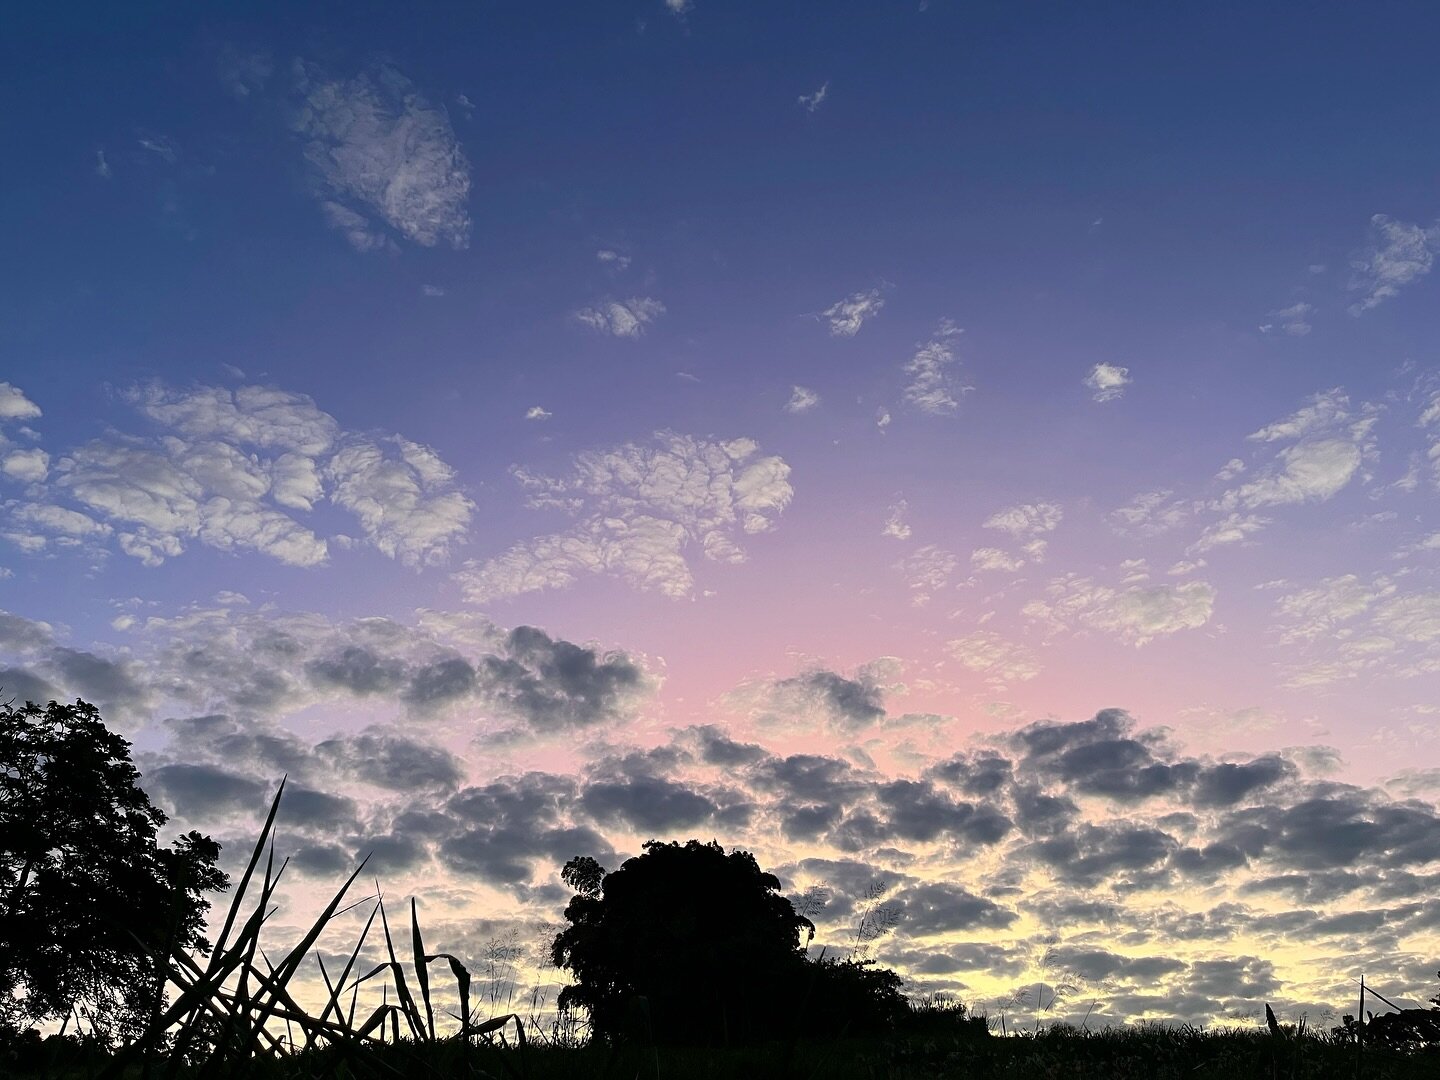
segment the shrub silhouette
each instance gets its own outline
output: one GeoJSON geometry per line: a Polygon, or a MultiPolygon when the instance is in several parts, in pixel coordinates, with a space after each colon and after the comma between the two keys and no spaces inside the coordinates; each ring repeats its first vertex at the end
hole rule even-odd
{"type": "Polygon", "coordinates": [[[807,959],[803,950],[815,933],[813,923],[796,913],[773,875],[763,872],[750,852],[726,851],[717,843],[691,840],[685,843],[649,841],[640,855],[608,874],[590,857],[568,861],[561,877],[578,892],[564,912],[570,925],[555,937],[553,962],[571,972],[576,982],[560,993],[561,1008],[584,1007],[597,1037],[610,1041],[627,1036],[669,1044],[726,1045],[845,1029],[856,1033],[890,1024],[905,1008],[898,975],[867,963],[807,959]]]}
{"type": "Polygon", "coordinates": [[[94,1033],[109,1039],[133,1037],[144,1027],[159,992],[154,952],[207,947],[200,933],[209,905],[203,894],[227,887],[227,876],[215,866],[220,845],[196,832],[186,833],[170,849],[159,847],[155,833],[168,820],[139,787],[126,740],[106,728],[94,706],[78,700],[74,705],[0,705],[0,944],[0,1031],[80,1013],[94,1033]]]}

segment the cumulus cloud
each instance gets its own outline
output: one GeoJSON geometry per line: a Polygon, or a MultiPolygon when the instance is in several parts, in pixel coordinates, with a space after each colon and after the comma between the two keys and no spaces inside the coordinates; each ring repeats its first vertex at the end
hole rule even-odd
{"type": "MultiPolygon", "coordinates": [[[[176,388],[155,384],[129,391],[126,399],[163,433],[151,436],[112,434],[77,447],[54,462],[52,484],[40,492],[43,500],[12,511],[9,538],[31,551],[45,548],[44,531],[95,540],[113,534],[122,551],[151,566],[182,553],[192,540],[225,551],[253,550],[293,566],[315,566],[329,559],[330,543],[297,515],[311,512],[324,499],[354,514],[367,542],[391,557],[415,566],[441,561],[467,526],[474,505],[459,491],[453,472],[432,450],[396,436],[378,440],[345,430],[307,396],[261,386],[176,388]]],[[[36,459],[30,479],[45,480],[38,467],[49,459],[36,459]]]]}
{"type": "Polygon", "coordinates": [[[854,337],[866,321],[878,315],[885,305],[885,300],[879,287],[867,291],[857,292],[837,302],[820,313],[828,321],[830,334],[839,337],[854,337]]]}
{"type": "Polygon", "coordinates": [[[792,387],[792,393],[784,408],[786,412],[793,414],[803,413],[809,411],[819,404],[820,398],[816,391],[797,385],[792,387]]]}
{"type": "Polygon", "coordinates": [[[948,319],[942,319],[934,335],[926,341],[917,344],[916,351],[903,367],[909,379],[904,391],[904,401],[913,408],[931,415],[952,415],[958,407],[957,396],[966,393],[971,388],[958,382],[951,370],[957,363],[953,342],[963,331],[948,319]]]}
{"type": "Polygon", "coordinates": [[[470,224],[468,205],[470,186],[469,166],[443,107],[431,104],[407,78],[390,66],[348,78],[332,76],[316,65],[296,65],[299,101],[290,125],[302,142],[328,220],[361,251],[383,247],[391,239],[385,228],[404,239],[428,248],[442,244],[461,250],[469,244],[470,224]]]}
{"type": "Polygon", "coordinates": [[[1119,399],[1133,380],[1127,368],[1105,362],[1095,364],[1083,382],[1092,392],[1092,398],[1097,402],[1106,402],[1119,399]]]}
{"type": "Polygon", "coordinates": [[[576,455],[567,477],[548,477],[517,468],[514,475],[528,492],[531,508],[562,511],[576,520],[567,530],[524,541],[488,561],[469,561],[457,576],[468,602],[482,604],[536,590],[566,587],[582,576],[602,573],[673,598],[691,597],[695,588],[690,556],[696,550],[710,560],[736,564],[746,558],[741,539],[771,529],[792,497],[788,465],[778,456],[760,456],[758,444],[745,438],[723,442],[659,431],[649,445],[630,444],[576,455]]]}
{"type": "Polygon", "coordinates": [[[882,658],[858,668],[849,676],[821,667],[815,667],[796,676],[752,680],[728,695],[726,701],[732,707],[746,711],[762,723],[787,726],[820,725],[838,732],[850,734],[881,722],[887,717],[884,701],[887,692],[898,684],[899,664],[892,658],[882,658]]]}
{"type": "Polygon", "coordinates": [[[9,451],[0,456],[0,471],[13,479],[28,483],[44,481],[48,475],[50,459],[48,453],[38,448],[28,448],[9,451]]]}
{"type": "Polygon", "coordinates": [[[0,382],[0,422],[36,419],[42,415],[41,409],[25,395],[23,391],[8,382],[0,382]]]}
{"type": "Polygon", "coordinates": [[[1225,518],[1207,525],[1196,542],[1187,549],[1187,555],[1196,555],[1220,546],[1244,543],[1253,535],[1261,531],[1270,523],[1269,519],[1252,514],[1232,513],[1225,518]]]}
{"type": "Polygon", "coordinates": [[[575,320],[599,332],[622,338],[639,338],[645,331],[645,327],[665,312],[665,306],[658,300],[646,297],[617,301],[606,301],[577,310],[572,314],[575,320]]]}
{"type": "Polygon", "coordinates": [[[1398,294],[1401,288],[1428,274],[1434,264],[1434,251],[1440,244],[1440,224],[1429,227],[1397,221],[1384,214],[1376,214],[1371,218],[1369,245],[1351,260],[1352,276],[1349,287],[1360,296],[1350,307],[1350,314],[1359,316],[1398,294]]]}

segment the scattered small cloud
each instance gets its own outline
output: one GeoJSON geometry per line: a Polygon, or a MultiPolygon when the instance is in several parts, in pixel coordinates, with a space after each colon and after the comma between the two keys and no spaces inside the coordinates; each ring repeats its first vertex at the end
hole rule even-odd
{"type": "Polygon", "coordinates": [[[96,158],[95,171],[96,175],[103,179],[110,179],[112,176],[112,169],[107,160],[104,149],[102,148],[96,150],[96,158]]]}
{"type": "Polygon", "coordinates": [[[885,300],[880,287],[855,293],[837,302],[821,312],[821,317],[828,319],[830,335],[838,337],[854,337],[866,321],[878,315],[885,305],[885,300]]]}
{"type": "Polygon", "coordinates": [[[882,535],[891,538],[901,540],[909,539],[912,533],[911,526],[903,520],[908,511],[908,504],[906,500],[900,499],[889,508],[888,516],[882,531],[882,535]]]}
{"type": "Polygon", "coordinates": [[[1381,213],[1371,217],[1370,244],[1351,260],[1352,275],[1349,289],[1362,295],[1349,308],[1351,315],[1359,316],[1398,294],[1401,288],[1428,274],[1433,267],[1435,247],[1440,246],[1440,223],[1427,229],[1418,224],[1399,222],[1381,213]]]}
{"type": "Polygon", "coordinates": [[[665,305],[657,299],[644,297],[618,301],[606,301],[575,311],[572,317],[577,321],[599,332],[622,338],[639,338],[645,331],[645,327],[665,312],[665,305]]]}
{"type": "Polygon", "coordinates": [[[1097,402],[1108,402],[1120,398],[1132,381],[1128,368],[1104,362],[1095,364],[1083,382],[1092,392],[1093,399],[1097,402]]]}
{"type": "Polygon", "coordinates": [[[803,94],[798,97],[798,104],[809,113],[814,113],[826,99],[830,83],[827,79],[817,90],[809,94],[803,94]]]}
{"type": "Polygon", "coordinates": [[[42,415],[41,409],[26,397],[23,391],[8,382],[0,382],[0,422],[35,419],[42,415]]]}
{"type": "Polygon", "coordinates": [[[1259,327],[1262,333],[1270,333],[1277,329],[1292,337],[1303,337],[1311,333],[1313,326],[1310,319],[1315,310],[1314,305],[1301,301],[1286,307],[1268,313],[1276,322],[1263,324],[1259,327]]]}
{"type": "Polygon", "coordinates": [[[902,368],[910,379],[904,391],[904,399],[907,404],[921,412],[933,415],[951,415],[958,409],[957,396],[968,392],[970,387],[957,381],[951,369],[957,364],[953,342],[963,331],[947,318],[941,320],[931,339],[917,344],[916,351],[902,368]]]}
{"type": "Polygon", "coordinates": [[[446,290],[442,287],[430,284],[424,284],[422,287],[422,295],[434,298],[446,296],[446,290]]]}
{"type": "Polygon", "coordinates": [[[631,257],[610,249],[601,249],[596,252],[596,259],[603,265],[617,272],[622,272],[629,268],[632,261],[631,257]]]}
{"type": "Polygon", "coordinates": [[[796,414],[807,412],[817,406],[820,400],[819,395],[810,389],[797,385],[792,387],[792,393],[784,408],[787,413],[796,414]]]}
{"type": "Polygon", "coordinates": [[[541,421],[550,419],[553,414],[549,411],[538,405],[529,408],[525,414],[525,419],[531,421],[541,421]]]}

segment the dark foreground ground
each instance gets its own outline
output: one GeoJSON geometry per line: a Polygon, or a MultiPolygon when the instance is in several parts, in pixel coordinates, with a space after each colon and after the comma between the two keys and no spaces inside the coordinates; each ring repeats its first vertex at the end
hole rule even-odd
{"type": "MultiPolygon", "coordinates": [[[[424,1077],[508,1080],[778,1080],[791,1077],[818,1080],[917,1080],[924,1078],[1096,1078],[1100,1080],[1246,1080],[1250,1078],[1412,1080],[1440,1078],[1440,1049],[1405,1054],[1368,1047],[1358,1054],[1355,1046],[1323,1036],[1277,1038],[1266,1033],[1152,1027],[1084,1033],[1061,1029],[1018,1037],[908,1037],[896,1039],[836,1040],[724,1050],[630,1047],[464,1047],[454,1043],[419,1047],[406,1043],[365,1049],[344,1060],[329,1051],[295,1056],[283,1062],[234,1060],[179,1070],[182,1077],[252,1077],[277,1080],[424,1077]]],[[[108,1060],[101,1055],[78,1055],[73,1045],[0,1059],[0,1075],[17,1079],[87,1080],[101,1075],[108,1060]]],[[[126,1080],[146,1075],[159,1080],[166,1074],[165,1062],[152,1062],[149,1071],[137,1063],[123,1070],[126,1080]]]]}

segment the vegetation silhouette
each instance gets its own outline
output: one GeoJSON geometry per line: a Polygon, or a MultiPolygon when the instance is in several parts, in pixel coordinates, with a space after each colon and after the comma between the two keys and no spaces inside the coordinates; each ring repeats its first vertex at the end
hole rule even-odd
{"type": "Polygon", "coordinates": [[[564,866],[561,878],[577,892],[563,914],[570,925],[554,938],[553,960],[576,980],[560,996],[561,1008],[585,1008],[597,1038],[612,1041],[629,1036],[660,1044],[724,1046],[805,1035],[873,1033],[893,1028],[907,1010],[899,976],[868,961],[808,956],[806,951],[816,932],[813,922],[796,912],[774,876],[761,870],[752,854],[739,849],[728,853],[717,843],[648,841],[640,854],[609,874],[590,856],[575,857],[564,866]]]}
{"type": "Polygon", "coordinates": [[[216,867],[220,845],[198,832],[187,832],[168,848],[159,845],[156,832],[168,820],[139,787],[128,742],[106,728],[94,706],[79,700],[73,705],[0,704],[0,962],[0,1034],[47,1021],[83,1020],[93,1034],[107,1040],[133,1039],[145,1028],[160,1000],[163,979],[153,957],[176,948],[204,951],[209,947],[201,933],[209,905],[205,894],[227,888],[228,878],[216,867]]]}

